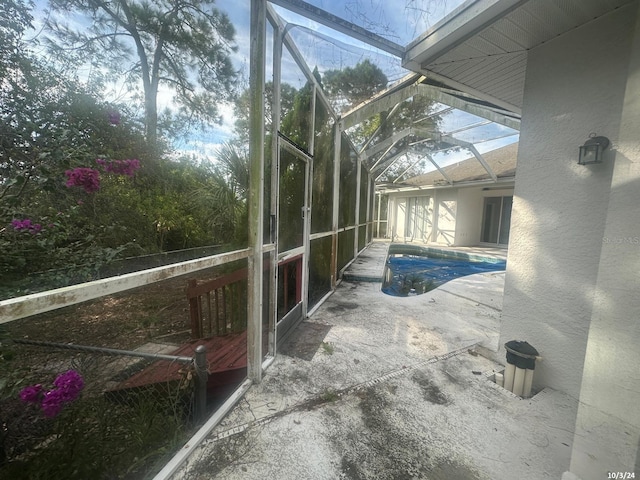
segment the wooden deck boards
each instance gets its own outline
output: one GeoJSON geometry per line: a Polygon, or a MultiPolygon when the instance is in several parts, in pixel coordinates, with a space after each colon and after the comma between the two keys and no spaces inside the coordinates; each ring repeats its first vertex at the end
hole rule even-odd
{"type": "MultiPolygon", "coordinates": [[[[223,336],[194,340],[184,344],[170,354],[172,355],[192,357],[198,345],[205,345],[207,350],[208,378],[208,391],[213,391],[217,388],[240,382],[246,376],[247,358],[247,337],[246,330],[240,333],[236,333],[223,336]]],[[[190,366],[182,363],[158,360],[120,384],[115,390],[125,390],[151,386],[159,383],[178,382],[190,366]]]]}

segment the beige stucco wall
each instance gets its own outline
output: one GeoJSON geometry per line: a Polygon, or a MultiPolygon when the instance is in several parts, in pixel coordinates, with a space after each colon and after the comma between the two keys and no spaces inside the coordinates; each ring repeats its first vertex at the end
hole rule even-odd
{"type": "Polygon", "coordinates": [[[458,189],[457,202],[457,212],[455,228],[455,246],[472,246],[477,245],[480,241],[481,224],[482,220],[483,202],[484,201],[482,188],[477,187],[473,188],[462,188],[458,189]]]}
{"type": "Polygon", "coordinates": [[[611,471],[632,472],[640,476],[640,364],[640,218],[640,5],[635,16],[635,33],[629,57],[628,77],[622,109],[620,130],[615,146],[615,158],[601,255],[598,270],[595,294],[585,360],[571,464],[571,471],[585,480],[598,476],[603,477],[611,471]]]}
{"type": "Polygon", "coordinates": [[[640,297],[640,168],[639,80],[640,47],[631,41],[640,34],[637,1],[532,50],[529,54],[505,290],[501,344],[512,339],[527,340],[539,350],[544,359],[536,369],[535,384],[561,390],[580,399],[580,411],[576,413],[576,438],[572,450],[571,471],[584,480],[606,478],[609,471],[633,471],[637,455],[640,414],[636,406],[640,397],[640,357],[638,352],[640,297]],[[581,166],[577,164],[578,147],[591,132],[609,137],[613,144],[603,165],[581,166]]]}

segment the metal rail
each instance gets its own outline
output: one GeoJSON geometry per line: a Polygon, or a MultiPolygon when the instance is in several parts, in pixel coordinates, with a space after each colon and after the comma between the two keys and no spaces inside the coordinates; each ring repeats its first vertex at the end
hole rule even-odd
{"type": "Polygon", "coordinates": [[[13,339],[14,343],[55,348],[59,349],[111,354],[114,355],[131,356],[156,360],[162,360],[173,361],[183,363],[191,363],[195,361],[193,357],[176,356],[163,354],[156,354],[143,352],[114,349],[110,348],[79,345],[71,343],[62,343],[20,339],[13,339]]]}
{"type": "Polygon", "coordinates": [[[203,422],[206,416],[207,392],[208,373],[207,370],[207,351],[205,345],[199,345],[196,349],[193,357],[179,356],[149,353],[134,351],[109,348],[80,345],[69,343],[64,343],[19,339],[13,339],[13,343],[84,352],[101,353],[113,355],[137,357],[154,360],[161,360],[182,363],[194,365],[196,374],[195,397],[195,419],[197,423],[203,422]]]}

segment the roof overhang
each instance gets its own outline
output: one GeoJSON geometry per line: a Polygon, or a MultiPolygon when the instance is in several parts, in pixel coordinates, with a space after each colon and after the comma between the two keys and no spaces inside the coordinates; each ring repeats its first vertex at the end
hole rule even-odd
{"type": "Polygon", "coordinates": [[[428,65],[443,55],[467,40],[514,9],[529,0],[469,0],[407,46],[405,57],[405,66],[413,66],[419,69],[421,65],[428,65]]]}
{"type": "Polygon", "coordinates": [[[627,4],[637,0],[564,0],[560,1],[544,0],[469,0],[407,46],[402,65],[415,72],[515,113],[521,112],[528,53],[538,46],[627,4]]]}

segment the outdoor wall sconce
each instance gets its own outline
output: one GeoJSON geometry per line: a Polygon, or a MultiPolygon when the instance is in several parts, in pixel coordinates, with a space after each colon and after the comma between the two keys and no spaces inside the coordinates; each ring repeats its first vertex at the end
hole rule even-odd
{"type": "Polygon", "coordinates": [[[589,135],[589,139],[583,145],[579,147],[579,157],[578,164],[583,165],[598,163],[601,163],[603,158],[603,152],[609,145],[609,139],[603,136],[598,136],[594,133],[589,135]]]}

